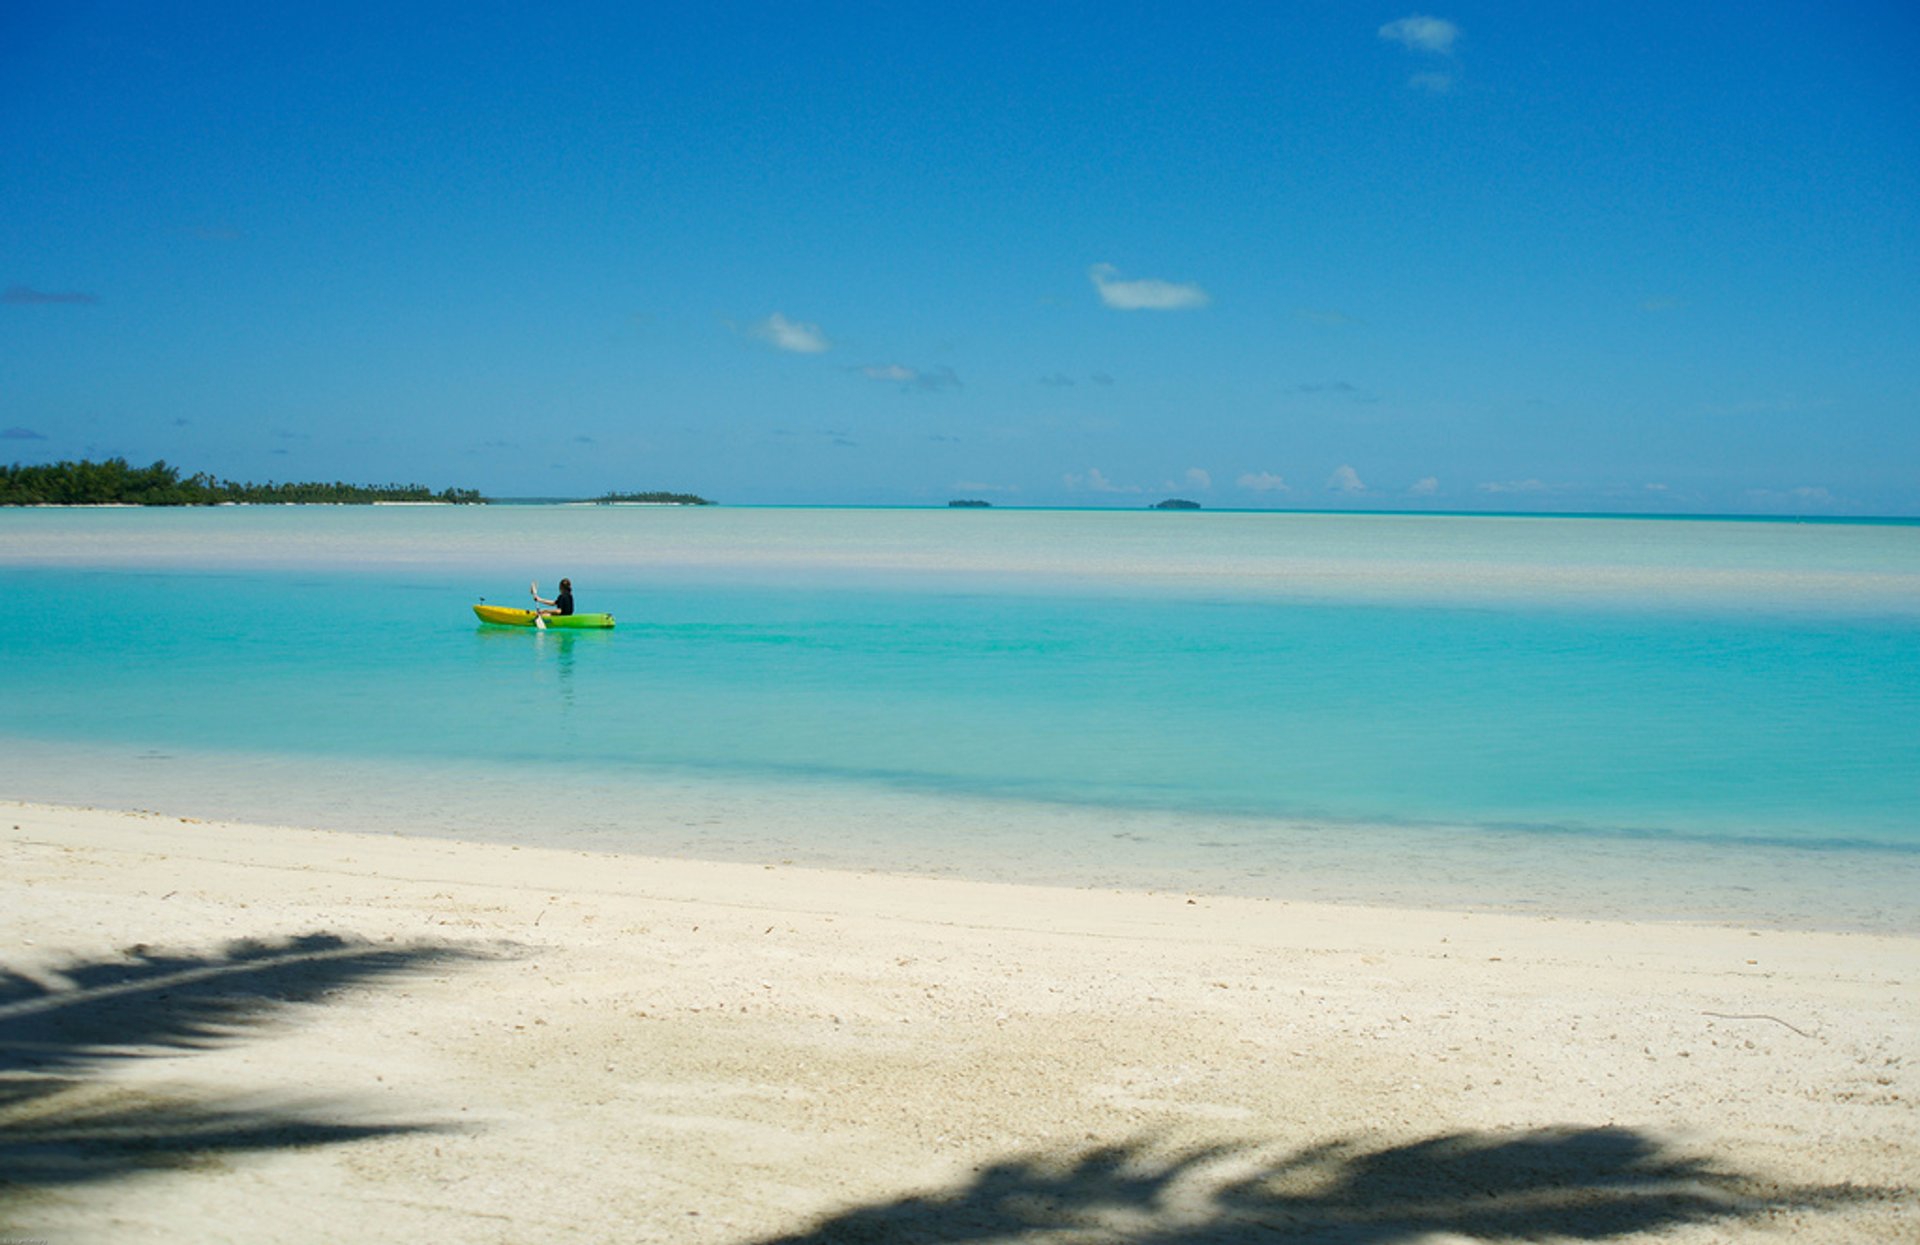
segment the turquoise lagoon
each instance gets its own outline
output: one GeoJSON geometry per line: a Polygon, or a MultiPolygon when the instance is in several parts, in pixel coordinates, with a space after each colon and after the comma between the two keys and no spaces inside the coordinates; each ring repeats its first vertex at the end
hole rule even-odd
{"type": "Polygon", "coordinates": [[[640,852],[1163,889],[1878,928],[1920,926],[1920,525],[1298,514],[501,506],[0,512],[0,584],[18,611],[0,644],[0,797],[640,852]],[[467,606],[481,597],[514,604],[570,574],[582,608],[616,613],[614,633],[535,633],[477,626],[467,606]]]}

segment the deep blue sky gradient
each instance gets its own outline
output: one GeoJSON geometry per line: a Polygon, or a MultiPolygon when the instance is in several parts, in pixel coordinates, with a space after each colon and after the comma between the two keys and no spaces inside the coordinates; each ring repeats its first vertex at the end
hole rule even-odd
{"type": "Polygon", "coordinates": [[[1337,3],[856,5],[92,4],[0,6],[0,462],[119,454],[249,479],[415,480],[514,495],[673,487],[737,502],[936,502],[967,494],[1015,504],[1143,504],[1175,492],[1213,505],[1920,514],[1920,9],[1896,4],[1763,3],[1734,6],[1452,4],[1432,10],[1337,3]],[[1149,282],[1178,307],[1110,307],[1091,274],[1149,282]],[[1424,48],[1382,34],[1396,19],[1431,14],[1455,33],[1424,48]]]}

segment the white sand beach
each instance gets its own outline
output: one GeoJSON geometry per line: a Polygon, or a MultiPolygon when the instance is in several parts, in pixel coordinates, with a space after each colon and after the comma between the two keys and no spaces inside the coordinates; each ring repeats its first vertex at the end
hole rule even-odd
{"type": "Polygon", "coordinates": [[[1,805],[0,933],[8,970],[0,1003],[0,1238],[57,1241],[989,1241],[1920,1240],[1920,940],[1906,937],[1669,925],[1060,889],[619,856],[13,804],[1,805]]]}

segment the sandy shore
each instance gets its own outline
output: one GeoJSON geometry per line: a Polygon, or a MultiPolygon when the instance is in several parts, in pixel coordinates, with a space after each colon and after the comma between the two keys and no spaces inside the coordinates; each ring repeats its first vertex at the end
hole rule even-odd
{"type": "Polygon", "coordinates": [[[0,1021],[0,1238],[77,1241],[1096,1241],[1595,1239],[1920,1241],[1920,940],[1051,889],[541,850],[0,804],[0,923],[7,968],[0,1021]]]}

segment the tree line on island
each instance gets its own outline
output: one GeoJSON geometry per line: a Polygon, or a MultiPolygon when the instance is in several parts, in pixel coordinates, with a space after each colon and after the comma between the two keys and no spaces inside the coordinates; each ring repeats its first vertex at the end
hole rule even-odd
{"type": "Polygon", "coordinates": [[[658,491],[642,492],[609,492],[593,500],[601,504],[687,505],[703,506],[716,504],[710,500],[693,494],[658,491]]]}
{"type": "MultiPolygon", "coordinates": [[[[117,457],[101,461],[67,461],[36,465],[0,465],[0,506],[97,505],[180,506],[235,504],[368,504],[381,503],[486,504],[492,500],[474,489],[448,488],[436,491],[419,484],[357,485],[340,482],[271,482],[260,484],[218,479],[207,473],[186,474],[162,460],[140,469],[117,457]]],[[[691,494],[664,492],[609,493],[595,500],[605,503],[712,505],[711,501],[691,494]]]]}
{"type": "Polygon", "coordinates": [[[121,457],[98,462],[78,461],[0,467],[0,505],[131,505],[176,506],[231,504],[365,504],[380,502],[478,504],[487,501],[477,490],[449,488],[437,492],[418,484],[371,486],[319,482],[254,484],[218,479],[204,472],[184,477],[180,470],[160,460],[145,468],[132,467],[121,457]]]}

